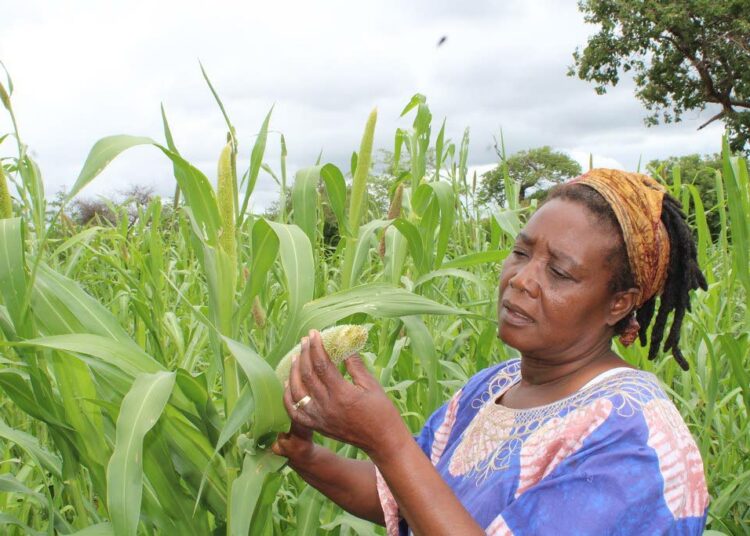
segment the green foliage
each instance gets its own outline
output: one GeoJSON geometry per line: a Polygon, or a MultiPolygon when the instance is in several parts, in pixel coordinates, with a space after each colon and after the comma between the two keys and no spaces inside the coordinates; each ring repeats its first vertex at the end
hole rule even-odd
{"type": "Polygon", "coordinates": [[[236,186],[235,184],[236,180],[234,175],[235,159],[233,151],[233,147],[231,143],[227,143],[222,150],[218,161],[217,182],[217,200],[219,212],[222,218],[221,227],[221,234],[219,240],[220,247],[228,255],[230,259],[236,262],[236,245],[235,198],[234,194],[236,186]]]}
{"type": "Polygon", "coordinates": [[[0,163],[0,219],[11,218],[13,215],[12,201],[8,185],[3,166],[0,163]]]}
{"type": "Polygon", "coordinates": [[[662,160],[651,160],[647,166],[653,176],[659,176],[665,182],[669,183],[676,175],[684,183],[694,185],[697,189],[704,207],[713,207],[705,215],[712,239],[717,239],[721,228],[720,213],[716,208],[718,200],[716,190],[716,172],[722,169],[722,160],[720,154],[706,155],[693,154],[677,157],[672,157],[662,160]]]}
{"type": "Polygon", "coordinates": [[[538,197],[543,195],[549,188],[581,173],[581,166],[567,154],[553,150],[549,145],[537,148],[520,151],[508,157],[494,169],[484,174],[482,183],[480,187],[480,198],[485,202],[491,200],[496,202],[501,206],[507,206],[506,183],[504,175],[506,169],[510,179],[518,185],[519,201],[523,201],[530,197],[538,197]]]}
{"type": "Polygon", "coordinates": [[[579,8],[585,15],[586,22],[599,26],[598,32],[589,38],[585,48],[574,53],[574,64],[568,73],[596,84],[596,91],[602,95],[608,85],[617,85],[623,73],[633,72],[637,96],[650,113],[646,120],[648,126],[663,122],[680,121],[685,112],[704,109],[708,105],[715,105],[720,109],[704,126],[715,120],[723,120],[731,133],[731,146],[735,151],[747,148],[750,138],[750,4],[745,0],[693,0],[641,1],[579,0],[579,8]]]}
{"type": "MultiPolygon", "coordinates": [[[[348,195],[343,173],[332,164],[310,163],[287,188],[285,148],[277,164],[264,159],[269,115],[254,142],[249,167],[223,183],[220,196],[207,178],[179,154],[169,134],[166,147],[145,138],[115,135],[95,143],[74,190],[83,189],[115,158],[132,146],[148,144],[170,160],[181,194],[175,210],[166,210],[157,197],[135,207],[136,218],[121,217],[110,226],[83,226],[60,217],[66,202],[47,204],[25,150],[4,159],[11,181],[20,186],[14,218],[0,219],[0,524],[4,534],[182,534],[321,535],[382,534],[382,529],[344,513],[314,491],[267,449],[275,434],[289,425],[274,367],[310,328],[322,329],[342,323],[367,326],[370,334],[362,355],[415,433],[431,411],[478,371],[516,353],[497,341],[496,305],[498,270],[529,211],[519,205],[522,184],[509,175],[509,158],[501,166],[508,208],[480,215],[477,191],[467,183],[468,130],[457,146],[445,138],[443,128],[431,139],[431,114],[425,96],[415,95],[403,113],[413,115],[411,128],[396,131],[392,158],[399,186],[388,190],[391,208],[363,203],[364,191],[348,195]],[[247,213],[242,207],[251,194],[260,169],[278,178],[284,204],[273,219],[247,213]],[[332,248],[322,221],[326,212],[346,239],[332,248]],[[221,203],[236,206],[234,231],[228,233],[221,203]],[[49,215],[38,210],[49,206],[59,211],[49,215]],[[354,196],[362,202],[354,219],[354,196]]],[[[706,462],[711,502],[708,527],[727,533],[743,533],[750,517],[748,392],[750,264],[748,258],[750,195],[746,163],[725,151],[714,179],[715,202],[701,196],[684,172],[662,170],[673,193],[684,200],[698,238],[700,263],[707,272],[709,291],[698,293],[683,326],[682,346],[693,367],[686,374],[669,359],[649,361],[645,347],[616,348],[629,362],[659,375],[678,404],[706,462]],[[718,215],[718,235],[712,237],[707,221],[711,214],[718,215]]],[[[326,445],[345,456],[363,458],[356,450],[321,438],[326,445]]],[[[233,152],[241,145],[222,106],[233,152]]],[[[358,161],[365,162],[372,131],[370,122],[358,161]]]]}

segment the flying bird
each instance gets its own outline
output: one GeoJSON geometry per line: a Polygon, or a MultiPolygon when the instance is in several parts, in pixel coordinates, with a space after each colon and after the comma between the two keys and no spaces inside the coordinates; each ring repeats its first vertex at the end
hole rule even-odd
{"type": "Polygon", "coordinates": [[[438,48],[439,47],[445,43],[447,39],[447,36],[442,36],[439,40],[437,44],[438,48]]]}

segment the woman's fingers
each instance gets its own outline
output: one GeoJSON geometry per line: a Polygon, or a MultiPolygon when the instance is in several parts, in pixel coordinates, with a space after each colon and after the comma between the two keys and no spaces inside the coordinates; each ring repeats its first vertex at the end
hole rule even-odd
{"type": "Polygon", "coordinates": [[[359,355],[354,355],[345,360],[345,365],[355,385],[368,390],[380,385],[367,368],[359,355]]]}
{"type": "Polygon", "coordinates": [[[300,356],[298,355],[293,357],[289,377],[289,391],[294,402],[300,400],[307,395],[304,385],[300,376],[299,364],[300,356]]]}
{"type": "Polygon", "coordinates": [[[286,433],[279,433],[276,440],[272,445],[272,449],[275,454],[287,457],[294,460],[295,462],[299,462],[312,454],[314,447],[312,440],[312,431],[293,420],[291,430],[286,433]]]}
{"type": "MultiPolygon", "coordinates": [[[[295,422],[299,426],[309,429],[315,429],[315,422],[308,413],[304,411],[305,406],[295,408],[296,402],[301,399],[294,400],[291,389],[287,389],[284,394],[284,404],[287,412],[290,416],[294,427],[295,422]]],[[[305,405],[315,404],[312,400],[305,405]]],[[[293,428],[290,434],[294,432],[293,428]]]]}
{"type": "Polygon", "coordinates": [[[283,400],[285,408],[287,412],[290,416],[293,416],[295,412],[294,406],[295,402],[295,397],[292,390],[291,385],[291,375],[290,377],[290,383],[289,387],[284,392],[283,400]]]}
{"type": "MultiPolygon", "coordinates": [[[[368,416],[362,414],[365,399],[379,394],[383,395],[378,383],[358,356],[353,356],[346,361],[346,366],[356,385],[346,381],[324,349],[320,335],[317,331],[311,331],[309,336],[302,339],[300,346],[300,354],[292,363],[290,374],[289,387],[285,392],[284,399],[285,406],[295,426],[315,430],[326,436],[347,442],[356,442],[358,437],[367,436],[370,430],[359,430],[362,425],[372,428],[373,423],[365,425],[368,420],[368,416]],[[307,396],[311,397],[303,406],[295,406],[307,396]]],[[[304,434],[296,434],[293,426],[290,436],[306,437],[304,434]]],[[[283,448],[285,438],[280,437],[279,442],[283,448]]]]}
{"type": "Polygon", "coordinates": [[[301,378],[304,385],[308,390],[311,396],[316,397],[319,402],[323,403],[328,400],[330,391],[339,381],[343,381],[343,378],[328,356],[323,347],[320,335],[317,331],[311,330],[310,335],[303,340],[302,348],[299,365],[301,378]]]}

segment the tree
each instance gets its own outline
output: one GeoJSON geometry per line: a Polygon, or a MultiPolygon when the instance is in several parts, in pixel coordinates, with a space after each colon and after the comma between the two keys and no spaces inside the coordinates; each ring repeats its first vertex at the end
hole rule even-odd
{"type": "Polygon", "coordinates": [[[720,110],[699,128],[721,119],[730,131],[731,145],[734,150],[743,150],[750,140],[750,2],[743,0],[579,0],[579,9],[584,13],[586,22],[600,26],[599,32],[589,38],[583,51],[577,49],[573,55],[575,61],[568,74],[596,84],[597,93],[604,94],[607,86],[616,86],[622,73],[633,71],[637,97],[651,114],[645,120],[649,126],[664,122],[679,122],[684,112],[705,109],[708,104],[718,105],[720,110]]]}
{"type": "Polygon", "coordinates": [[[73,221],[80,225],[107,225],[112,226],[116,225],[118,217],[114,209],[114,203],[108,200],[101,198],[97,199],[85,198],[77,198],[71,203],[70,207],[73,221]]]}
{"type": "Polygon", "coordinates": [[[694,154],[677,157],[672,157],[662,160],[652,160],[647,166],[654,176],[658,174],[667,183],[671,183],[675,168],[679,166],[681,179],[684,184],[693,184],[697,189],[706,212],[706,218],[710,233],[715,239],[719,234],[721,227],[719,212],[715,208],[717,204],[716,185],[716,171],[722,169],[721,154],[716,153],[711,155],[704,155],[694,154]]]}
{"type": "MultiPolygon", "coordinates": [[[[579,164],[565,153],[554,151],[548,145],[537,148],[521,151],[510,156],[505,160],[510,178],[516,181],[520,187],[519,201],[526,200],[531,192],[534,197],[540,195],[552,186],[562,182],[581,173],[581,168],[579,164]]],[[[503,176],[503,167],[502,163],[494,169],[484,174],[479,193],[480,201],[485,202],[495,200],[500,206],[505,206],[506,198],[503,176]]]]}

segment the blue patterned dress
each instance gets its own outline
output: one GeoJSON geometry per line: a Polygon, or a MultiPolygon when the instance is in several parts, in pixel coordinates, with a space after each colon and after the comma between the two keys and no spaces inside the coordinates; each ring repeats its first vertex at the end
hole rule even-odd
{"type": "MultiPolygon", "coordinates": [[[[573,394],[555,403],[531,409],[511,409],[494,402],[511,386],[520,380],[520,360],[514,359],[479,372],[427,421],[416,441],[471,515],[491,535],[701,535],[706,521],[708,498],[701,456],[683,420],[653,374],[628,368],[607,371],[573,394]]],[[[389,536],[409,535],[408,525],[398,514],[398,507],[383,478],[378,471],[378,490],[389,536]]]]}

